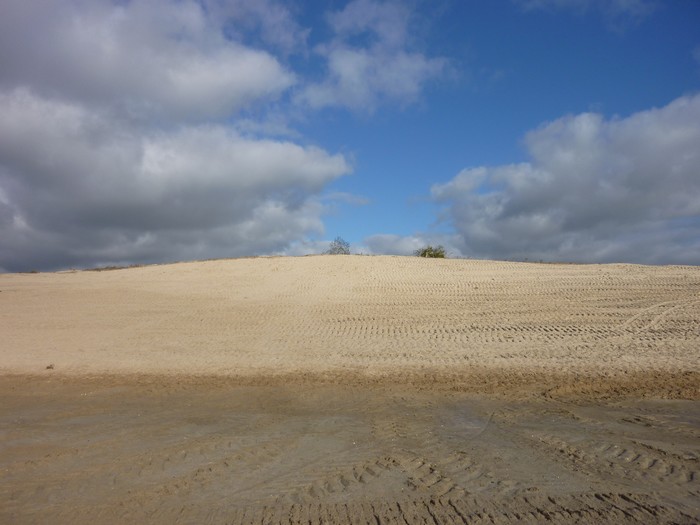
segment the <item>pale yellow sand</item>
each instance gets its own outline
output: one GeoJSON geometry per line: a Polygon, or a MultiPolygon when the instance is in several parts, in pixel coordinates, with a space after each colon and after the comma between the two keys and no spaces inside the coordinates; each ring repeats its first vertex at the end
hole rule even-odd
{"type": "Polygon", "coordinates": [[[311,256],[295,258],[256,258],[173,264],[109,271],[0,275],[0,373],[44,373],[51,363],[55,374],[100,374],[133,373],[235,375],[313,374],[341,379],[345,376],[383,376],[450,375],[477,370],[515,370],[524,373],[622,374],[641,371],[700,372],[700,268],[621,265],[556,265],[467,260],[433,260],[407,257],[311,256]]]}

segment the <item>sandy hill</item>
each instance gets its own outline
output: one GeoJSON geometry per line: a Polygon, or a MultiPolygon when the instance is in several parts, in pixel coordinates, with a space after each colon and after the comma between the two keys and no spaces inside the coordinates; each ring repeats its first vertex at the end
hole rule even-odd
{"type": "Polygon", "coordinates": [[[439,260],[408,257],[313,256],[240,259],[161,265],[110,271],[0,275],[0,372],[14,374],[119,374],[218,375],[260,380],[278,377],[330,381],[385,380],[431,382],[462,388],[528,383],[544,388],[569,384],[565,377],[663,384],[683,396],[696,396],[700,365],[700,268],[623,265],[563,265],[464,260],[439,260]]]}

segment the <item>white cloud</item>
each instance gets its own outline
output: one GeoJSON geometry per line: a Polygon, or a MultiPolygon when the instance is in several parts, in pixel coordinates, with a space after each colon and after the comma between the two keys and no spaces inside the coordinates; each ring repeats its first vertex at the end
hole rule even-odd
{"type": "Polygon", "coordinates": [[[363,240],[370,254],[401,255],[411,255],[418,249],[426,245],[422,238],[415,236],[402,236],[391,234],[375,234],[363,240]]]}
{"type": "Polygon", "coordinates": [[[462,253],[454,242],[459,239],[455,235],[435,234],[419,234],[407,236],[403,236],[392,234],[376,234],[364,239],[364,248],[366,253],[379,255],[383,254],[390,255],[412,255],[418,250],[427,246],[442,246],[446,249],[447,257],[461,257],[462,253]]]}
{"type": "Polygon", "coordinates": [[[412,103],[418,98],[426,83],[443,72],[447,64],[444,58],[431,58],[420,52],[411,51],[409,43],[410,13],[404,4],[390,2],[382,3],[371,0],[353,0],[343,10],[329,15],[329,22],[335,33],[335,38],[329,43],[318,46],[316,52],[326,60],[327,75],[324,80],[309,85],[297,95],[299,102],[317,109],[332,106],[343,106],[356,110],[373,111],[381,101],[393,101],[402,104],[412,103]]]}
{"type": "Polygon", "coordinates": [[[273,0],[227,0],[223,2],[219,0],[202,0],[211,18],[215,20],[227,20],[226,28],[227,36],[236,38],[242,42],[253,40],[267,46],[271,46],[287,54],[298,51],[305,52],[309,30],[300,27],[294,18],[293,14],[284,3],[273,0]]]}
{"type": "Polygon", "coordinates": [[[305,52],[306,32],[298,26],[284,4],[273,0],[220,2],[216,0],[66,0],[8,1],[3,3],[0,30],[0,267],[8,271],[275,253],[312,235],[323,235],[322,217],[333,209],[324,195],[326,184],[352,170],[346,158],[310,145],[295,144],[299,137],[278,109],[298,79],[273,53],[305,52]]]}
{"type": "Polygon", "coordinates": [[[4,241],[0,267],[19,270],[30,260],[37,266],[52,267],[94,262],[182,258],[219,255],[238,255],[274,251],[311,232],[323,233],[320,217],[325,209],[318,196],[327,183],[351,170],[344,157],[289,142],[247,139],[220,125],[204,125],[167,130],[144,130],[113,122],[108,114],[97,113],[77,104],[47,100],[25,90],[0,95],[0,235],[4,241]]]}
{"type": "Polygon", "coordinates": [[[9,89],[29,85],[42,95],[79,101],[128,113],[132,118],[195,119],[224,118],[258,100],[278,96],[295,82],[295,76],[266,51],[244,46],[225,37],[223,20],[209,17],[199,3],[193,1],[141,0],[117,4],[108,1],[30,2],[12,0],[4,3],[0,23],[0,88],[9,89]]]}
{"type": "Polygon", "coordinates": [[[388,47],[399,48],[405,45],[410,17],[410,13],[404,5],[398,3],[380,2],[373,0],[353,0],[347,4],[343,10],[331,13],[328,18],[330,24],[339,38],[350,38],[356,35],[363,35],[368,36],[388,47]]]}
{"type": "Polygon", "coordinates": [[[629,261],[655,263],[700,263],[700,121],[700,95],[679,98],[665,107],[636,113],[626,118],[607,120],[594,113],[561,118],[529,133],[524,140],[533,160],[523,164],[465,169],[448,183],[433,186],[433,198],[445,206],[444,217],[452,223],[461,238],[459,246],[463,253],[481,257],[592,261],[629,261]]]}
{"type": "MultiPolygon", "coordinates": [[[[303,240],[294,242],[282,250],[275,253],[275,255],[288,256],[318,255],[326,253],[329,249],[331,241],[327,240],[316,240],[303,239],[303,240]]],[[[351,252],[355,253],[354,248],[351,252]]]]}

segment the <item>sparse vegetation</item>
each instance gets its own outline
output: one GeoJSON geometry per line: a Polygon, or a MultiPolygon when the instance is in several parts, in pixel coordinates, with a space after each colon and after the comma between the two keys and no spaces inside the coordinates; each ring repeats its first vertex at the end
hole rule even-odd
{"type": "Polygon", "coordinates": [[[432,258],[446,258],[445,250],[443,246],[439,245],[435,247],[429,245],[415,251],[414,254],[419,257],[432,258]]]}
{"type": "Polygon", "coordinates": [[[350,255],[350,244],[342,238],[338,236],[331,242],[329,248],[325,253],[332,255],[350,255]]]}
{"type": "Polygon", "coordinates": [[[126,266],[122,266],[114,265],[98,267],[86,269],[86,271],[96,271],[94,272],[109,271],[127,269],[134,268],[138,268],[144,266],[141,264],[133,264],[126,266]]]}

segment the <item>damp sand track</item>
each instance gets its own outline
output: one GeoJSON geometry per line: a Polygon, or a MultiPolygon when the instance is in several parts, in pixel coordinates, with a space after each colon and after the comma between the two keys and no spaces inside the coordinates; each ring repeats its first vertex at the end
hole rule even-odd
{"type": "Polygon", "coordinates": [[[606,403],[530,398],[520,401],[460,392],[417,391],[399,386],[280,385],[239,386],[233,381],[200,379],[184,383],[153,378],[33,379],[15,376],[4,380],[0,389],[2,441],[0,452],[0,522],[7,523],[537,523],[696,523],[700,518],[700,408],[695,400],[621,400],[606,403]]]}
{"type": "Polygon", "coordinates": [[[651,267],[628,265],[557,265],[387,257],[318,257],[197,262],[109,271],[0,276],[0,521],[11,523],[193,523],[541,523],[694,523],[699,521],[700,389],[700,269],[695,267],[651,267]]]}

